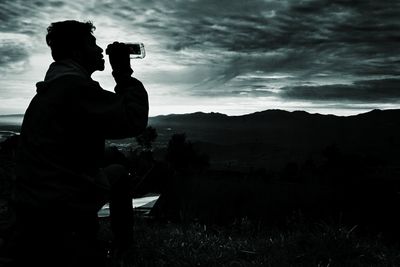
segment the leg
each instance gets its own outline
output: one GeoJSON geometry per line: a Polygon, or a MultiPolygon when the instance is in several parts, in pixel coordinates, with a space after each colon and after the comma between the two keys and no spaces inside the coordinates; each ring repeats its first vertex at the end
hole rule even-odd
{"type": "Polygon", "coordinates": [[[69,212],[61,207],[58,209],[40,209],[19,205],[16,210],[17,212],[17,231],[15,254],[15,266],[19,267],[32,266],[50,267],[57,266],[61,267],[96,266],[103,266],[104,260],[96,249],[96,224],[95,217],[85,214],[75,214],[73,210],[69,212]]]}
{"type": "Polygon", "coordinates": [[[104,171],[109,181],[110,187],[110,207],[111,227],[115,237],[116,246],[120,249],[123,250],[131,245],[133,241],[133,217],[132,194],[132,184],[126,168],[121,165],[114,164],[106,167],[104,171]]]}

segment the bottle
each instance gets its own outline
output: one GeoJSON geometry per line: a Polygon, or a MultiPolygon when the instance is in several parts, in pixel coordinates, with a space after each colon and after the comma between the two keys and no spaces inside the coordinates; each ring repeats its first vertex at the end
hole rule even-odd
{"type": "Polygon", "coordinates": [[[138,58],[143,59],[145,56],[146,55],[144,45],[143,43],[127,43],[125,44],[129,47],[130,57],[132,59],[136,59],[138,58]]]}

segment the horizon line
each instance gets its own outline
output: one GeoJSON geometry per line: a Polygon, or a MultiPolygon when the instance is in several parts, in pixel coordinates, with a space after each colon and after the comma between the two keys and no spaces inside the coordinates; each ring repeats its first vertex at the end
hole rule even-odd
{"type": "MultiPolygon", "coordinates": [[[[230,115],[228,114],[215,111],[211,111],[207,112],[203,111],[198,111],[183,113],[175,113],[161,114],[149,116],[149,118],[162,116],[183,115],[187,115],[199,113],[208,114],[219,114],[231,117],[235,117],[249,115],[262,112],[269,111],[282,111],[291,113],[296,112],[305,112],[309,114],[324,115],[331,115],[341,117],[354,116],[367,113],[376,110],[384,111],[389,110],[398,110],[396,109],[381,109],[373,108],[366,111],[364,111],[359,113],[347,115],[340,115],[332,113],[328,113],[312,112],[305,110],[299,110],[301,109],[296,110],[274,109],[268,109],[246,113],[241,114],[237,115],[230,115]]],[[[26,114],[24,113],[14,113],[10,114],[0,114],[0,117],[23,116],[26,114]]]]}

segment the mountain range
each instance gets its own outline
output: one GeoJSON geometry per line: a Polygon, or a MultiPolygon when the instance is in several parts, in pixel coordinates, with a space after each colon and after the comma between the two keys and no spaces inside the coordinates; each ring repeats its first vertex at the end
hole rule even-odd
{"type": "MultiPolygon", "coordinates": [[[[149,118],[149,124],[157,129],[158,135],[156,147],[164,149],[173,133],[185,133],[188,139],[200,150],[210,156],[211,163],[217,166],[264,167],[276,169],[280,168],[289,162],[301,163],[311,158],[320,158],[327,148],[333,147],[344,155],[351,155],[355,157],[369,157],[378,158],[388,166],[395,168],[400,165],[400,113],[400,109],[392,110],[373,110],[369,112],[352,116],[343,116],[312,114],[302,111],[291,112],[280,110],[268,110],[240,116],[230,116],[219,113],[201,113],[163,115],[149,118]]],[[[22,115],[13,115],[9,116],[0,116],[0,130],[17,129],[18,125],[17,121],[22,121],[22,115]]]]}
{"type": "Polygon", "coordinates": [[[267,110],[265,111],[239,116],[229,116],[217,113],[195,113],[191,114],[158,116],[150,119],[150,124],[157,128],[162,139],[168,132],[185,133],[189,139],[203,144],[209,151],[211,144],[215,145],[213,149],[228,150],[227,154],[235,152],[230,150],[240,150],[239,154],[244,153],[242,149],[246,148],[249,154],[252,150],[253,155],[259,154],[258,159],[262,156],[273,158],[281,153],[287,154],[287,160],[294,160],[305,157],[311,153],[321,150],[328,146],[334,145],[346,152],[360,154],[373,154],[386,158],[390,161],[397,157],[397,151],[400,147],[400,110],[376,110],[353,116],[343,116],[312,114],[302,111],[289,112],[280,110],[267,110]]]}

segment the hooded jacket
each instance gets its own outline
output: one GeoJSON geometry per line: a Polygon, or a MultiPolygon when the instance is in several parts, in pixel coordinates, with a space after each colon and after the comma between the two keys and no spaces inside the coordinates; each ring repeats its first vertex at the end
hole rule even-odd
{"type": "Polygon", "coordinates": [[[131,77],[122,81],[117,82],[114,93],[101,88],[80,65],[71,60],[51,63],[43,81],[37,83],[37,93],[32,100],[25,114],[21,130],[19,149],[17,155],[17,174],[16,201],[35,207],[45,208],[61,206],[77,208],[85,210],[99,208],[97,200],[102,189],[96,182],[95,178],[99,174],[105,146],[105,139],[116,139],[132,137],[141,133],[147,125],[148,115],[148,98],[147,93],[141,82],[131,77]]]}

